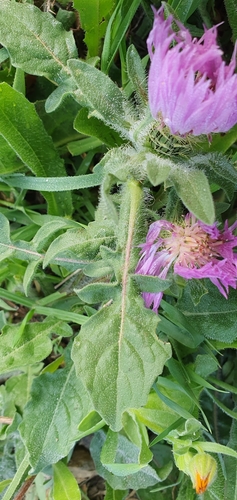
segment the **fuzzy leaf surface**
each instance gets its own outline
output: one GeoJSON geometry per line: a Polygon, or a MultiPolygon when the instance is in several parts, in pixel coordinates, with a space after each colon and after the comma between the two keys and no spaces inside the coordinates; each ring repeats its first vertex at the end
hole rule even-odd
{"type": "Polygon", "coordinates": [[[215,183],[221,187],[225,192],[229,200],[232,198],[237,182],[237,172],[233,165],[225,156],[219,153],[210,153],[203,155],[197,155],[192,158],[192,162],[193,166],[196,166],[202,170],[208,178],[210,182],[215,183]]]}
{"type": "Polygon", "coordinates": [[[103,465],[100,458],[106,438],[106,434],[102,431],[99,431],[94,437],[91,444],[91,453],[98,473],[107,480],[111,487],[115,489],[137,489],[142,487],[144,488],[156,484],[160,479],[153,468],[149,465],[141,469],[137,472],[131,474],[130,469],[131,461],[133,464],[137,460],[139,452],[139,448],[132,443],[124,436],[118,434],[118,447],[116,455],[116,462],[119,463],[124,464],[124,469],[127,467],[128,474],[123,476],[124,477],[117,476],[107,470],[103,465]]]}
{"type": "Polygon", "coordinates": [[[165,181],[168,177],[170,173],[172,166],[172,162],[168,159],[161,158],[158,156],[151,153],[146,153],[145,155],[144,162],[144,166],[146,170],[148,177],[148,178],[153,186],[156,186],[160,184],[165,181]]]}
{"type": "Polygon", "coordinates": [[[186,168],[185,165],[178,166],[170,173],[170,178],[174,185],[176,191],[179,196],[188,210],[205,223],[210,225],[214,223],[215,217],[214,205],[210,189],[207,178],[203,172],[195,169],[186,168]]]}
{"type": "Polygon", "coordinates": [[[0,170],[1,174],[10,174],[16,171],[20,171],[25,170],[25,166],[17,155],[2,136],[0,136],[0,170]]]}
{"type": "Polygon", "coordinates": [[[109,220],[100,223],[98,219],[95,222],[89,223],[87,229],[79,229],[77,230],[71,229],[56,238],[49,247],[45,255],[44,262],[44,266],[45,266],[60,253],[68,250],[75,251],[78,258],[87,261],[94,259],[98,253],[101,245],[112,245],[115,240],[112,226],[109,220]]]}
{"type": "Polygon", "coordinates": [[[11,2],[10,0],[1,0],[0,33],[0,43],[8,50],[13,65],[22,68],[25,72],[35,75],[43,76],[59,84],[71,75],[66,67],[67,59],[77,57],[77,51],[73,36],[72,31],[66,31],[60,22],[56,21],[51,14],[42,12],[41,10],[33,5],[26,3],[11,2]]]}
{"type": "Polygon", "coordinates": [[[69,366],[54,373],[45,373],[39,377],[33,382],[31,394],[32,398],[25,408],[23,421],[20,426],[20,432],[23,440],[30,454],[30,463],[36,474],[47,466],[55,463],[68,454],[75,442],[75,437],[78,433],[77,428],[81,419],[92,409],[90,399],[80,379],[76,377],[74,367],[70,364],[69,366]],[[38,418],[41,414],[42,418],[38,418]]]}
{"type": "Polygon", "coordinates": [[[81,375],[84,383],[91,395],[95,409],[112,429],[116,431],[122,428],[122,414],[126,409],[139,407],[146,403],[150,387],[158,375],[162,372],[164,364],[171,354],[170,344],[161,342],[155,333],[158,320],[156,315],[143,307],[141,298],[136,296],[130,284],[127,295],[116,301],[111,305],[103,308],[88,320],[75,340],[72,352],[72,357],[75,364],[77,373],[81,375]]]}
{"type": "Polygon", "coordinates": [[[74,59],[67,62],[72,75],[77,85],[78,89],[74,94],[76,100],[81,104],[89,108],[91,112],[91,115],[101,120],[107,125],[116,130],[124,136],[127,136],[127,131],[128,123],[126,119],[126,114],[130,108],[129,104],[122,92],[110,78],[94,67],[88,64],[83,61],[74,59]]]}
{"type": "Polygon", "coordinates": [[[1,213],[0,214],[0,225],[1,229],[0,234],[0,261],[3,260],[9,256],[10,256],[13,251],[11,247],[10,232],[10,227],[8,219],[1,213]]]}
{"type": "Polygon", "coordinates": [[[133,90],[138,94],[140,100],[143,104],[147,104],[148,97],[147,96],[147,84],[146,73],[142,63],[142,61],[134,45],[130,45],[127,51],[126,59],[128,75],[131,82],[133,90]]]}

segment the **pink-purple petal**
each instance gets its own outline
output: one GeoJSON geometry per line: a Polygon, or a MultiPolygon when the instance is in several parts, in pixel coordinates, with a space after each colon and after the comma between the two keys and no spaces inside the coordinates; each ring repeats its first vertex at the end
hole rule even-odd
{"type": "Polygon", "coordinates": [[[168,126],[172,134],[186,135],[190,132],[194,135],[209,134],[216,132],[227,132],[237,121],[237,75],[235,74],[237,45],[236,46],[230,64],[226,65],[222,58],[223,54],[217,43],[217,26],[206,31],[200,40],[192,39],[190,33],[182,24],[177,22],[179,32],[174,32],[172,28],[173,17],[169,16],[165,21],[163,7],[157,11],[153,8],[155,18],[153,28],[150,33],[147,42],[151,63],[148,82],[149,101],[151,112],[155,119],[162,117],[161,123],[168,126]]]}
{"type": "MultiPolygon", "coordinates": [[[[161,279],[165,279],[169,270],[172,268],[174,273],[186,279],[199,279],[208,278],[218,289],[223,296],[227,299],[228,295],[229,287],[236,289],[237,285],[237,255],[232,251],[237,245],[237,237],[232,233],[237,227],[237,221],[228,228],[228,221],[225,222],[223,230],[219,230],[216,223],[209,226],[198,220],[190,212],[180,224],[175,224],[165,220],[160,220],[152,224],[148,232],[146,242],[141,245],[141,256],[136,269],[136,273],[146,275],[157,276],[161,279]]],[[[163,295],[163,292],[156,293],[142,293],[147,308],[153,306],[153,310],[157,312],[163,295]]]]}

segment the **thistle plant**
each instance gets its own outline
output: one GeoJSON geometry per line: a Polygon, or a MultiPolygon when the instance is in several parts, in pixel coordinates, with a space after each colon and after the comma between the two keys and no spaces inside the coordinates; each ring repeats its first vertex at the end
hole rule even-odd
{"type": "Polygon", "coordinates": [[[221,12],[217,2],[183,1],[156,2],[156,9],[147,1],[133,0],[47,3],[43,7],[32,1],[1,0],[0,31],[0,225],[0,316],[1,434],[0,493],[2,500],[11,500],[18,489],[18,498],[22,499],[30,483],[34,498],[80,500],[81,492],[68,463],[82,437],[91,436],[90,451],[98,473],[105,480],[106,500],[128,498],[132,489],[140,500],[196,500],[202,494],[205,500],[235,500],[237,460],[236,441],[236,321],[237,301],[236,143],[237,106],[236,47],[235,43],[237,19],[230,0],[224,2],[230,24],[218,25],[221,12]],[[223,40],[218,39],[220,29],[225,30],[223,40]]]}

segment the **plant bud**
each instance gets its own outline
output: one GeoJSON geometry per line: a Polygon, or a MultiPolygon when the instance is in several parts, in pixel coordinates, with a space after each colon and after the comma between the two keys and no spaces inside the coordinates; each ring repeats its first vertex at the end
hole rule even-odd
{"type": "Polygon", "coordinates": [[[208,487],[212,484],[215,479],[217,470],[217,464],[215,459],[210,455],[206,453],[198,453],[189,461],[189,474],[193,482],[193,486],[196,490],[196,494],[201,494],[205,492],[208,487]]]}

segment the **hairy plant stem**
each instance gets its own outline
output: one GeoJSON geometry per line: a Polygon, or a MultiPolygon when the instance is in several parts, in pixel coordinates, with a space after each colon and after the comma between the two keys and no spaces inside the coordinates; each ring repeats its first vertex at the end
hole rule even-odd
{"type": "Polygon", "coordinates": [[[128,182],[127,188],[129,196],[130,208],[128,225],[126,246],[125,251],[124,264],[122,278],[122,292],[121,315],[121,326],[119,340],[119,344],[121,343],[123,331],[122,324],[123,326],[125,318],[126,302],[127,289],[128,279],[128,275],[131,264],[131,256],[132,250],[134,243],[134,238],[136,227],[138,215],[142,197],[142,190],[138,182],[134,180],[128,182]]]}

